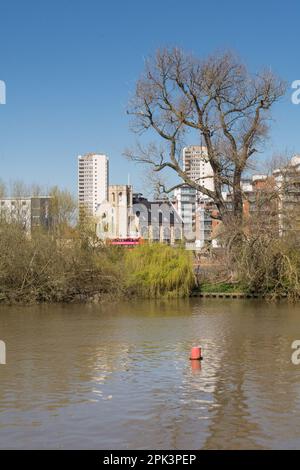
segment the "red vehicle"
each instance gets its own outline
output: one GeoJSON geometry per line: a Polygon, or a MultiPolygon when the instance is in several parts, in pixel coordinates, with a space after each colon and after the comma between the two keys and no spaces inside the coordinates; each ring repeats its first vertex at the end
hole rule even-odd
{"type": "Polygon", "coordinates": [[[142,244],[142,239],[139,237],[135,238],[117,238],[108,240],[108,244],[118,246],[132,247],[135,246],[142,244]]]}

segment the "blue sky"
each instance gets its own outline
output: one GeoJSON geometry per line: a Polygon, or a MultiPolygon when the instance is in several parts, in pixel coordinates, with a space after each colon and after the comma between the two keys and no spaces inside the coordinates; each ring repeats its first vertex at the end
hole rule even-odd
{"type": "MultiPolygon", "coordinates": [[[[122,155],[123,150],[135,141],[135,136],[130,132],[126,106],[136,80],[143,69],[144,58],[161,46],[179,46],[201,56],[221,49],[234,49],[254,72],[265,66],[270,67],[290,84],[300,77],[299,45],[300,4],[295,1],[275,2],[270,0],[245,2],[231,0],[221,1],[129,0],[125,1],[67,0],[36,1],[32,0],[0,0],[0,80],[5,80],[7,88],[7,105],[0,105],[0,179],[7,181],[21,179],[28,183],[47,185],[57,184],[76,192],[77,176],[77,154],[96,151],[107,153],[110,158],[110,183],[126,183],[128,172],[137,190],[143,189],[139,178],[143,168],[128,163],[122,155]]],[[[265,157],[281,151],[300,152],[300,106],[291,105],[291,89],[275,110],[271,138],[266,148],[265,157]]]]}

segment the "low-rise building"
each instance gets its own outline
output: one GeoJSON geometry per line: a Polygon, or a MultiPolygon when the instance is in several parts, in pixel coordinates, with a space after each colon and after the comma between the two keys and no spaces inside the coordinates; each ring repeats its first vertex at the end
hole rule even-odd
{"type": "Polygon", "coordinates": [[[9,223],[14,222],[19,223],[26,232],[29,233],[35,228],[40,227],[49,230],[52,224],[51,213],[51,197],[47,196],[35,196],[31,197],[6,197],[0,199],[0,219],[9,223]]]}
{"type": "Polygon", "coordinates": [[[150,201],[141,194],[132,194],[132,187],[127,185],[114,185],[109,187],[109,200],[104,202],[98,206],[96,213],[97,221],[97,233],[98,237],[104,240],[125,239],[143,239],[152,242],[160,242],[173,244],[179,241],[183,240],[183,222],[176,209],[171,202],[167,200],[155,201],[150,201]]]}
{"type": "Polygon", "coordinates": [[[141,194],[139,193],[133,195],[133,209],[134,221],[133,232],[144,239],[153,242],[167,243],[172,245],[181,241],[184,240],[183,221],[172,202],[168,200],[160,200],[150,201],[141,194]]]}

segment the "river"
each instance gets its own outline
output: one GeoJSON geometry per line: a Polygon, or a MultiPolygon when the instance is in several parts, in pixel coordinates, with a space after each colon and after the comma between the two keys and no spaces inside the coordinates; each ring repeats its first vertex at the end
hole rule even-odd
{"type": "Polygon", "coordinates": [[[256,300],[189,299],[184,300],[111,303],[107,305],[49,305],[22,307],[0,307],[0,339],[6,343],[6,365],[0,365],[0,449],[225,449],[300,448],[300,367],[291,363],[291,343],[300,337],[300,306],[283,303],[275,305],[256,300]],[[190,347],[202,345],[203,357],[201,364],[189,360],[190,347]]]}

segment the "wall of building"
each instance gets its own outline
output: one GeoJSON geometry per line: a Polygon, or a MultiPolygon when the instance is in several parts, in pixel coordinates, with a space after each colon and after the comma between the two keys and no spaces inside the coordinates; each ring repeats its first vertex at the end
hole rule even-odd
{"type": "MultiPolygon", "coordinates": [[[[203,146],[188,146],[183,149],[183,168],[189,178],[209,190],[213,191],[214,187],[213,170],[210,163],[208,159],[207,148],[203,146]]],[[[206,195],[201,195],[204,197],[206,195]]]]}
{"type": "Polygon", "coordinates": [[[109,202],[114,209],[115,219],[115,227],[114,236],[118,238],[123,238],[131,236],[131,229],[130,224],[132,213],[132,186],[128,185],[109,185],[109,194],[108,198],[109,202]]]}
{"type": "Polygon", "coordinates": [[[172,244],[184,240],[183,227],[183,221],[173,204],[169,201],[149,201],[141,195],[134,195],[133,200],[134,228],[135,233],[136,233],[144,239],[148,240],[151,242],[158,242],[172,244]]]}
{"type": "Polygon", "coordinates": [[[0,218],[9,223],[14,222],[19,223],[26,232],[30,233],[34,228],[41,227],[45,229],[50,229],[52,225],[51,212],[51,197],[45,196],[39,196],[35,197],[0,198],[0,218]]]}
{"type": "Polygon", "coordinates": [[[132,211],[132,186],[128,185],[110,185],[108,192],[108,200],[98,205],[95,215],[97,219],[97,233],[99,237],[104,239],[125,238],[134,236],[132,229],[133,214],[132,211]]]}

